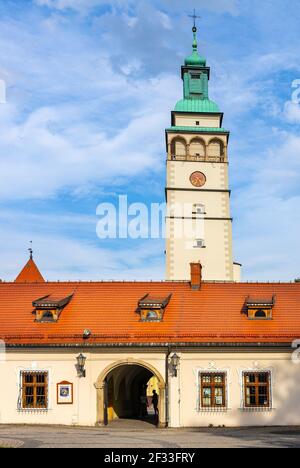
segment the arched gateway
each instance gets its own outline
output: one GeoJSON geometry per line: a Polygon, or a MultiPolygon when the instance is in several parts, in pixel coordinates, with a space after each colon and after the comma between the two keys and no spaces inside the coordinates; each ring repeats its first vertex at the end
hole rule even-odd
{"type": "Polygon", "coordinates": [[[148,383],[153,377],[157,382],[159,397],[159,418],[158,427],[166,427],[166,411],[165,382],[161,374],[151,365],[143,361],[134,359],[124,359],[116,362],[105,368],[98,378],[95,387],[97,391],[97,425],[102,426],[106,425],[114,418],[124,418],[139,417],[140,409],[139,405],[142,388],[145,388],[148,383]]]}

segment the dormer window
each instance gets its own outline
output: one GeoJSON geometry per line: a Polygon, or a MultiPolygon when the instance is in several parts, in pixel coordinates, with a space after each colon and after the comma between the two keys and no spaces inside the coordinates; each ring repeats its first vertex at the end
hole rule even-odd
{"type": "Polygon", "coordinates": [[[151,310],[147,312],[146,319],[148,321],[159,321],[161,318],[160,314],[158,310],[151,310]]]}
{"type": "Polygon", "coordinates": [[[172,295],[165,297],[153,297],[148,294],[139,301],[138,306],[138,312],[140,315],[142,322],[158,322],[162,321],[164,316],[165,310],[168,305],[172,295]]]}
{"type": "Polygon", "coordinates": [[[63,309],[68,305],[72,298],[73,294],[69,295],[69,296],[61,298],[55,297],[51,295],[46,296],[39,299],[33,302],[33,306],[35,309],[34,313],[36,318],[35,317],[36,322],[43,323],[53,323],[57,322],[63,309]]]}
{"type": "Polygon", "coordinates": [[[248,297],[246,300],[245,307],[246,307],[248,319],[253,320],[272,320],[272,312],[275,305],[276,299],[274,295],[271,299],[255,299],[248,297]]]}
{"type": "Polygon", "coordinates": [[[267,318],[267,314],[266,310],[261,309],[259,310],[255,313],[255,318],[259,318],[263,319],[267,318]]]}
{"type": "Polygon", "coordinates": [[[58,317],[57,316],[54,311],[40,311],[41,317],[41,322],[56,322],[58,317]]]}

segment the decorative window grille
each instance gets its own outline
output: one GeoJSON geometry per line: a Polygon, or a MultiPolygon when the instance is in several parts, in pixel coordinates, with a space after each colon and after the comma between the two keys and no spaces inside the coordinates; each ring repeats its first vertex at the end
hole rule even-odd
{"type": "Polygon", "coordinates": [[[48,372],[41,371],[21,371],[21,388],[20,403],[19,405],[22,410],[48,410],[48,387],[49,377],[48,372]]]}
{"type": "Polygon", "coordinates": [[[271,372],[243,372],[244,398],[244,408],[262,408],[271,409],[271,372]]]}
{"type": "Polygon", "coordinates": [[[200,373],[200,384],[201,390],[200,401],[202,409],[209,409],[226,408],[227,404],[226,385],[226,373],[200,373]]]}

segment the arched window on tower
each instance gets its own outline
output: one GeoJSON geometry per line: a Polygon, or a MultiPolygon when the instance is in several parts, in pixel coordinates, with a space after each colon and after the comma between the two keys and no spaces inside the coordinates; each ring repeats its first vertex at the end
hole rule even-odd
{"type": "Polygon", "coordinates": [[[189,159],[194,160],[204,160],[206,151],[205,149],[205,145],[204,141],[199,138],[196,138],[192,140],[190,144],[189,155],[189,159]]]}
{"type": "Polygon", "coordinates": [[[217,139],[215,139],[211,141],[208,146],[208,159],[211,160],[223,161],[224,159],[224,145],[222,141],[217,139]]]}
{"type": "Polygon", "coordinates": [[[187,156],[187,152],[186,141],[182,138],[178,137],[173,140],[171,144],[171,158],[177,160],[185,160],[187,156]]]}

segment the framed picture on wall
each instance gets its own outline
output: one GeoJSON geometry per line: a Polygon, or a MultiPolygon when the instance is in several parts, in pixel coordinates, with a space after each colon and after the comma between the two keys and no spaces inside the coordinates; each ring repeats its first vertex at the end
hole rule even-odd
{"type": "Polygon", "coordinates": [[[57,384],[57,404],[64,405],[65,403],[65,405],[69,404],[69,405],[73,404],[73,383],[67,382],[68,381],[64,381],[57,384]]]}

